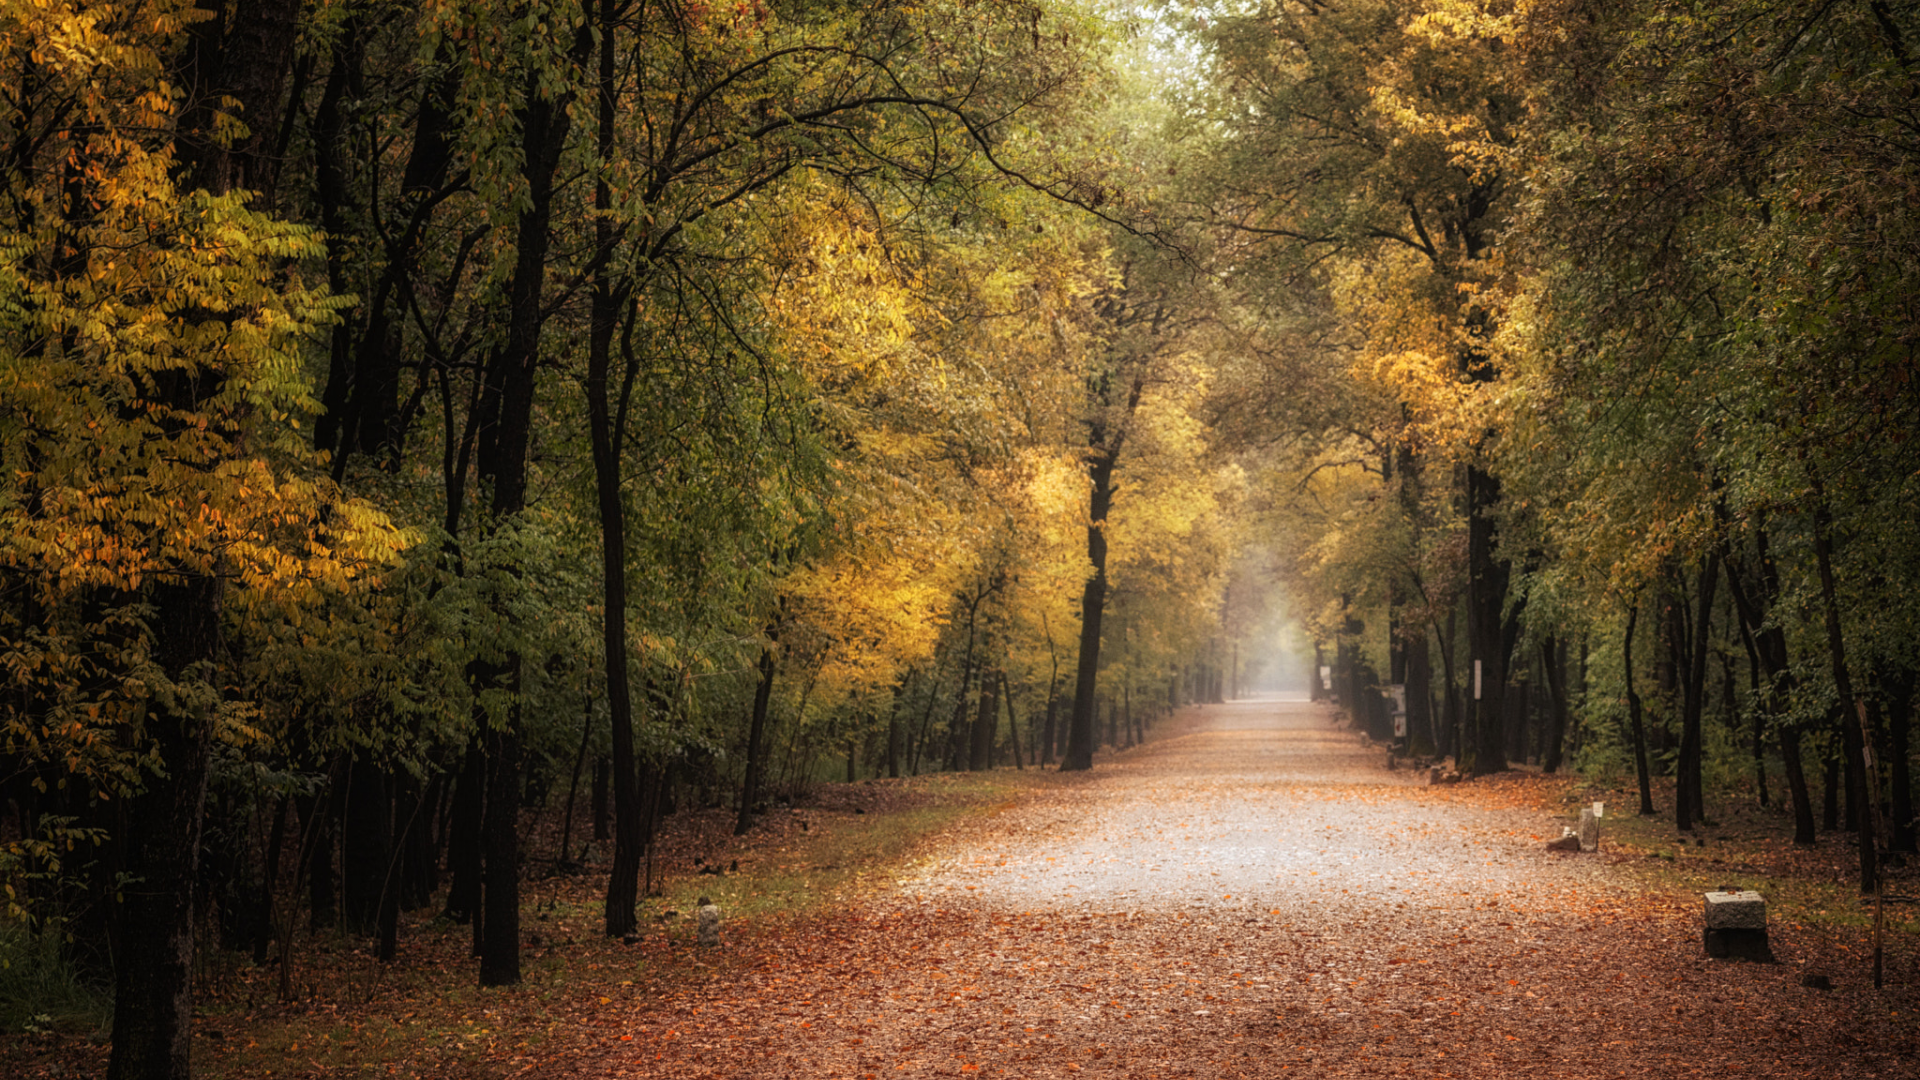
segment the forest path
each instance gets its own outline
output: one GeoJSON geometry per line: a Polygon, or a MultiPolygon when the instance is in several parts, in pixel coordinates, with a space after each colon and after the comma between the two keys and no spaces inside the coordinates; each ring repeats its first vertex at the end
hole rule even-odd
{"type": "Polygon", "coordinates": [[[1621,870],[1594,856],[1551,856],[1543,848],[1564,820],[1537,809],[1537,781],[1513,777],[1447,788],[1419,785],[1307,703],[1260,699],[1184,711],[1172,733],[1102,763],[1090,778],[1063,781],[955,835],[884,898],[799,931],[739,942],[708,984],[641,1005],[623,1038],[566,1074],[696,1077],[1161,1076],[1673,1077],[1717,1075],[1854,1078],[1919,1076],[1911,993],[1873,1002],[1801,988],[1797,966],[1712,963],[1701,957],[1695,896],[1645,896],[1621,870]]]}

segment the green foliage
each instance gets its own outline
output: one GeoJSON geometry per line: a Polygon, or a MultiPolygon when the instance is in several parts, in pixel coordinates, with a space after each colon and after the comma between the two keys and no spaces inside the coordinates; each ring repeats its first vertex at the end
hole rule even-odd
{"type": "Polygon", "coordinates": [[[0,920],[0,1033],[10,1036],[56,1032],[92,1035],[105,1030],[111,1011],[110,995],[81,979],[63,955],[62,935],[58,929],[31,930],[14,920],[0,920]]]}

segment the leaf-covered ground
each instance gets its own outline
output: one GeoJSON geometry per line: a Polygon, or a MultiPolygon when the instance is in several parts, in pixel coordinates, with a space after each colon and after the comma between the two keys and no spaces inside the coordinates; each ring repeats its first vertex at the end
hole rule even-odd
{"type": "Polygon", "coordinates": [[[706,975],[608,997],[577,1044],[524,1063],[528,1077],[1042,1076],[1895,1077],[1920,1075],[1915,956],[1908,938],[1894,951],[1888,989],[1875,992],[1860,956],[1775,923],[1776,965],[1707,961],[1701,948],[1698,894],[1663,891],[1613,858],[1545,853],[1562,820],[1541,805],[1561,785],[1522,775],[1458,787],[1421,786],[1306,704],[1247,702],[1201,710],[1188,732],[1123,756],[1085,783],[1054,786],[966,831],[882,897],[708,953],[706,975]],[[1810,965],[1832,977],[1832,992],[1800,985],[1810,965]]]}
{"type": "MultiPolygon", "coordinates": [[[[1920,1077],[1920,967],[1911,906],[1897,908],[1883,991],[1872,989],[1865,911],[1850,890],[1850,838],[1837,833],[1810,850],[1786,844],[1780,815],[1729,804],[1683,845],[1665,821],[1621,818],[1626,796],[1523,772],[1431,788],[1307,704],[1267,701],[1188,709],[1144,747],[1102,759],[1093,774],[1011,773],[830,786],[736,841],[720,811],[676,814],[658,857],[667,895],[648,903],[644,938],[631,946],[600,935],[599,873],[529,881],[523,986],[477,990],[466,929],[423,915],[405,926],[397,965],[375,963],[360,940],[334,934],[297,939],[291,975],[297,1001],[278,1001],[278,971],[212,952],[203,961],[195,1072],[204,1078],[484,1077],[488,1078],[1073,1077],[1920,1077]],[[1719,881],[1760,888],[1772,902],[1773,966],[1706,960],[1700,942],[1699,891],[1719,881]],[[1600,855],[1548,854],[1575,801],[1608,799],[1607,838],[1600,855]],[[695,948],[687,910],[704,891],[730,915],[721,949],[695,948]],[[1833,990],[1803,987],[1806,973],[1827,974],[1833,990]]],[[[105,1046],[82,1036],[41,1033],[0,1041],[0,1077],[98,1077],[105,1046]]],[[[533,855],[558,848],[536,827],[533,855]]]]}

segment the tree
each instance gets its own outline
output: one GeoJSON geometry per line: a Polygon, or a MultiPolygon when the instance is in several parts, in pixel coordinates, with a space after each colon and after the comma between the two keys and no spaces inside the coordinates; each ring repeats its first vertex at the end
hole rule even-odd
{"type": "Polygon", "coordinates": [[[128,884],[116,911],[113,1077],[183,1077],[188,1074],[196,873],[212,746],[258,739],[252,708],[223,692],[232,661],[224,618],[235,596],[353,586],[356,549],[375,555],[384,546],[378,520],[337,498],[296,442],[299,419],[313,408],[299,375],[302,341],[322,328],[337,306],[302,270],[320,251],[315,234],[256,207],[250,188],[272,184],[267,138],[278,127],[283,64],[293,42],[295,4],[195,7],[169,2],[140,12],[53,9],[12,15],[4,25],[9,65],[21,78],[4,119],[9,138],[4,376],[5,542],[9,666],[25,693],[9,705],[7,753],[46,760],[66,740],[120,748],[66,758],[95,800],[126,807],[110,817],[128,884]],[[169,84],[193,91],[176,100],[169,84]]]}

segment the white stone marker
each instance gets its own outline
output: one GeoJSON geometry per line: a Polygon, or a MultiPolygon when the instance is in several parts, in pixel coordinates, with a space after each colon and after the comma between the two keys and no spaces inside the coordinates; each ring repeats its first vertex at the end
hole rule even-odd
{"type": "Polygon", "coordinates": [[[1592,808],[1582,808],[1580,816],[1578,832],[1582,852],[1598,851],[1600,834],[1599,817],[1592,808]]]}
{"type": "Polygon", "coordinates": [[[708,897],[703,896],[699,898],[696,914],[698,922],[698,944],[702,946],[719,946],[720,911],[708,897]]]}
{"type": "Polygon", "coordinates": [[[1765,900],[1760,894],[1750,890],[1723,889],[1704,893],[1705,928],[1703,932],[1703,943],[1708,954],[1713,957],[1769,962],[1773,960],[1767,936],[1765,900]]]}
{"type": "Polygon", "coordinates": [[[1711,930],[1739,929],[1762,930],[1766,929],[1766,904],[1761,894],[1752,890],[1708,891],[1704,897],[1706,927],[1711,930]]]}

